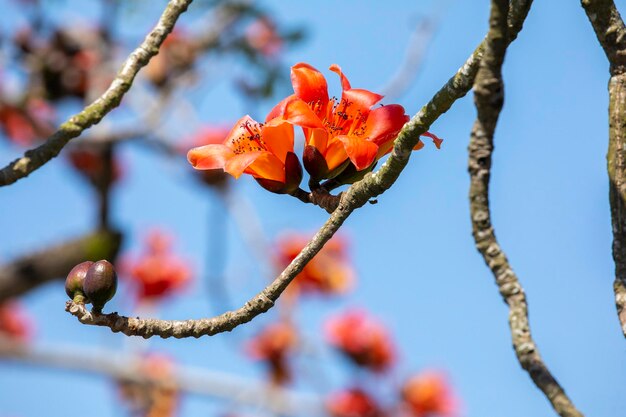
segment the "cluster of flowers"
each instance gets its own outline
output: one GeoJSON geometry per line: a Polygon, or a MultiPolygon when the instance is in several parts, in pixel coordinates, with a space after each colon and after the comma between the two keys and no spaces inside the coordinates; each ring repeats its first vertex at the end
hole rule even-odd
{"type": "Polygon", "coordinates": [[[121,263],[122,275],[128,279],[138,302],[143,303],[152,303],[170,296],[181,289],[191,281],[191,270],[187,262],[175,255],[172,250],[172,237],[161,230],[154,230],[147,235],[142,253],[134,257],[125,257],[121,263]]]}
{"type": "MultiPolygon", "coordinates": [[[[402,106],[394,104],[372,108],[384,97],[368,90],[353,88],[339,66],[333,64],[329,69],[339,75],[342,87],[341,99],[329,96],[326,80],[321,72],[306,63],[298,63],[291,68],[291,77],[294,93],[281,101],[271,110],[263,123],[257,122],[247,115],[240,119],[220,144],[211,144],[191,149],[187,158],[194,168],[202,170],[222,170],[236,178],[245,173],[253,176],[262,187],[274,193],[291,194],[298,189],[303,175],[301,162],[294,152],[294,125],[302,128],[305,140],[302,162],[313,182],[331,179],[338,184],[347,184],[355,182],[372,169],[377,161],[392,150],[394,140],[409,118],[402,106]]],[[[442,140],[428,132],[423,135],[430,137],[439,149],[442,140]]],[[[414,149],[421,149],[424,145],[420,140],[414,149]]]]}
{"type": "MultiPolygon", "coordinates": [[[[327,401],[327,410],[333,417],[382,417],[394,414],[408,415],[414,417],[445,417],[457,415],[458,405],[444,374],[438,371],[425,371],[409,377],[397,390],[399,401],[384,405],[358,383],[343,390],[331,394],[327,401]]],[[[384,375],[390,372],[396,363],[397,357],[391,335],[383,324],[363,310],[352,309],[330,317],[324,325],[325,341],[342,355],[346,360],[357,368],[376,375],[384,375]]],[[[314,295],[328,296],[342,294],[354,286],[355,275],[347,256],[347,240],[341,236],[332,238],[294,280],[285,294],[288,302],[299,297],[314,295]]],[[[293,381],[292,360],[302,345],[297,327],[289,319],[267,325],[247,343],[246,350],[251,358],[264,364],[271,382],[277,385],[283,385],[293,381]]],[[[304,246],[307,240],[304,235],[288,234],[277,241],[277,267],[284,267],[294,258],[304,246]]]]}

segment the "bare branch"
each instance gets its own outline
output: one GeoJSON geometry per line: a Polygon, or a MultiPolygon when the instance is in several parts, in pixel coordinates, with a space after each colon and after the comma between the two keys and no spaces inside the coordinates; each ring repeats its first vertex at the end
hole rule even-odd
{"type": "Polygon", "coordinates": [[[78,263],[89,260],[96,261],[102,259],[112,259],[116,255],[121,243],[121,236],[118,232],[98,231],[87,235],[37,252],[15,260],[5,265],[0,265],[0,303],[10,298],[17,297],[36,287],[52,280],[64,278],[71,269],[78,263]]]}
{"type": "MultiPolygon", "coordinates": [[[[368,174],[341,194],[340,200],[336,208],[322,227],[300,253],[271,284],[240,308],[212,318],[178,321],[132,318],[121,316],[116,313],[104,314],[89,312],[84,305],[67,302],[66,310],[75,316],[84,324],[109,327],[113,332],[121,332],[129,336],[139,336],[148,338],[156,335],[165,338],[199,337],[229,331],[242,324],[269,310],[289,284],[304,267],[321,249],[326,242],[332,237],[353,211],[363,206],[371,199],[379,195],[392,186],[410,158],[412,149],[433,122],[450,108],[455,101],[465,96],[473,84],[484,47],[484,41],[458,71],[412,119],[404,126],[395,141],[394,149],[391,155],[378,171],[368,174]]],[[[531,0],[516,0],[512,10],[519,19],[525,18],[530,6],[531,0]]],[[[521,22],[513,21],[514,26],[521,29],[521,22]]],[[[511,39],[518,33],[513,31],[511,39]]]]}
{"type": "Polygon", "coordinates": [[[509,7],[508,0],[492,0],[489,32],[484,53],[474,86],[475,94],[475,102],[478,114],[472,130],[469,148],[469,170],[471,179],[469,195],[473,234],[477,247],[494,276],[502,297],[509,307],[509,324],[512,336],[513,346],[520,364],[530,375],[534,383],[546,396],[558,414],[563,417],[582,417],[544,363],[530,332],[527,302],[523,288],[496,239],[494,229],[491,223],[489,203],[489,185],[494,133],[498,119],[504,100],[504,88],[501,71],[507,46],[507,26],[506,17],[509,7]]]}
{"type": "Polygon", "coordinates": [[[609,198],[611,210],[613,237],[613,256],[615,264],[615,273],[614,288],[617,311],[623,334],[626,338],[626,28],[623,21],[612,0],[583,0],[582,4],[610,63],[609,98],[609,143],[607,157],[607,165],[610,183],[609,188],[609,198]]]}
{"type": "Polygon", "coordinates": [[[132,52],[123,64],[116,77],[105,92],[97,99],[79,113],[71,117],[53,134],[41,145],[26,152],[23,157],[19,158],[0,170],[0,186],[5,186],[13,183],[27,176],[58,155],[64,146],[72,139],[77,137],[85,130],[98,123],[113,109],[119,105],[124,95],[130,88],[139,70],[146,65],[152,57],[158,53],[160,45],[172,30],[178,18],[188,7],[192,0],[170,0],[158,23],[146,37],[139,47],[132,52]]]}
{"type": "MultiPolygon", "coordinates": [[[[259,382],[254,382],[228,374],[205,369],[175,366],[172,378],[167,380],[168,387],[174,385],[176,389],[190,394],[209,397],[242,405],[261,408],[278,415],[301,416],[299,415],[320,416],[324,415],[323,399],[311,394],[298,393],[282,388],[259,382]]],[[[80,349],[73,346],[30,346],[0,337],[0,359],[14,361],[28,365],[51,367],[66,371],[76,371],[105,376],[118,380],[159,385],[164,383],[164,379],[152,378],[141,370],[142,357],[133,357],[104,349],[92,350],[80,349]]]]}

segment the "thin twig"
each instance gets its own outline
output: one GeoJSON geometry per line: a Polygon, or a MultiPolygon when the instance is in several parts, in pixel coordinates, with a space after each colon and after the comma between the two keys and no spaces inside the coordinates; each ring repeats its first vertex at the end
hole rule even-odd
{"type": "Polygon", "coordinates": [[[0,186],[5,186],[13,183],[27,176],[58,155],[64,146],[72,139],[77,137],[85,130],[101,121],[111,110],[119,105],[124,95],[131,87],[135,77],[141,68],[147,64],[152,57],[158,53],[160,46],[166,37],[172,30],[178,18],[188,7],[192,0],[170,0],[158,23],[146,37],[139,47],[132,52],[123,64],[116,77],[105,92],[96,100],[79,113],[71,117],[53,134],[41,145],[26,152],[23,157],[19,158],[0,170],[0,186]]]}
{"type": "MultiPolygon", "coordinates": [[[[458,71],[434,96],[403,128],[396,139],[391,155],[378,171],[369,174],[342,193],[339,204],[322,227],[298,255],[273,282],[239,309],[211,318],[194,320],[178,321],[132,318],[121,316],[116,313],[106,314],[90,313],[84,305],[67,302],[66,310],[75,316],[84,324],[109,327],[113,332],[121,332],[127,335],[148,338],[156,335],[165,338],[199,337],[229,331],[242,324],[269,310],[289,284],[304,267],[321,249],[326,242],[332,237],[353,211],[363,206],[371,199],[381,194],[391,187],[408,162],[413,148],[434,121],[449,109],[455,101],[465,96],[473,84],[484,47],[484,41],[458,71]]],[[[521,29],[523,23],[515,19],[524,19],[530,6],[531,0],[518,0],[513,2],[511,13],[516,18],[511,20],[510,25],[516,29],[521,29]]],[[[511,34],[511,41],[518,33],[514,29],[511,34]]]]}
{"type": "Polygon", "coordinates": [[[613,256],[615,264],[615,270],[614,291],[618,316],[623,334],[626,338],[626,28],[613,0],[583,0],[582,4],[610,63],[609,98],[609,141],[607,157],[607,166],[609,177],[609,197],[611,212],[613,235],[613,256]]]}
{"type": "Polygon", "coordinates": [[[206,369],[177,366],[173,367],[173,376],[166,381],[158,378],[150,378],[141,368],[142,358],[102,349],[80,349],[74,346],[32,346],[16,342],[0,337],[0,359],[14,361],[28,365],[44,366],[66,371],[76,371],[105,376],[118,380],[159,385],[164,383],[186,393],[222,400],[242,405],[260,408],[279,415],[296,416],[304,415],[315,416],[324,415],[323,400],[315,395],[294,392],[286,389],[252,381],[232,375],[206,369]]]}
{"type": "Polygon", "coordinates": [[[513,346],[521,366],[527,371],[536,385],[546,396],[558,414],[563,417],[582,417],[557,381],[552,375],[542,359],[530,331],[527,301],[524,291],[505,254],[498,244],[492,224],[489,203],[489,185],[494,133],[504,100],[504,88],[501,71],[507,46],[507,25],[506,18],[509,6],[508,0],[492,0],[489,32],[484,54],[474,85],[476,106],[478,115],[472,130],[469,148],[470,196],[470,208],[474,240],[478,249],[494,276],[501,295],[509,307],[509,324],[512,336],[513,346]]]}

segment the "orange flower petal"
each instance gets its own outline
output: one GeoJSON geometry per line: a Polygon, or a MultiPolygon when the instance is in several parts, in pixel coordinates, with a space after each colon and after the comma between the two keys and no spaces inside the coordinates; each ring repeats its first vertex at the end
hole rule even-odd
{"type": "Polygon", "coordinates": [[[422,140],[418,140],[417,144],[413,147],[413,150],[416,151],[421,149],[424,148],[425,145],[422,140]]]}
{"type": "Polygon", "coordinates": [[[362,115],[367,116],[372,106],[380,101],[383,97],[383,96],[364,89],[352,89],[343,91],[341,99],[351,103],[348,111],[351,113],[356,113],[360,111],[362,115]]]}
{"type": "Polygon", "coordinates": [[[363,135],[381,147],[386,141],[392,141],[397,135],[409,118],[404,109],[401,105],[391,104],[371,110],[367,120],[367,128],[363,135]]]}
{"type": "Polygon", "coordinates": [[[421,135],[432,139],[437,149],[440,149],[443,139],[440,138],[430,132],[426,132],[421,135]]]}
{"type": "Polygon", "coordinates": [[[237,179],[243,174],[246,169],[256,161],[260,156],[270,152],[264,151],[256,151],[252,152],[248,152],[236,155],[227,160],[224,166],[224,171],[228,173],[237,179]]]}
{"type": "Polygon", "coordinates": [[[282,117],[290,123],[306,128],[324,128],[324,125],[320,119],[310,107],[307,103],[300,99],[297,98],[286,103],[284,107],[282,117]]]}
{"type": "Polygon", "coordinates": [[[349,90],[351,89],[351,85],[347,78],[343,73],[341,69],[341,67],[336,64],[333,64],[328,68],[332,71],[339,75],[341,80],[342,89],[345,90],[349,90]]]}
{"type": "Polygon", "coordinates": [[[224,144],[236,153],[240,153],[253,151],[257,151],[255,142],[250,138],[251,134],[248,128],[252,129],[254,131],[259,129],[259,123],[252,119],[249,115],[245,115],[236,122],[226,138],[224,144]]]}
{"type": "Polygon", "coordinates": [[[329,69],[340,76],[342,88],[342,100],[346,100],[351,103],[351,108],[348,110],[352,113],[355,113],[359,111],[364,115],[366,115],[371,107],[382,99],[383,96],[364,89],[352,89],[350,83],[338,65],[332,64],[329,69]]]}
{"type": "Polygon", "coordinates": [[[305,63],[298,63],[291,68],[291,79],[295,94],[306,103],[315,102],[319,101],[324,105],[328,100],[327,83],[323,75],[315,68],[305,63]]]}
{"type": "Polygon", "coordinates": [[[285,169],[284,162],[280,161],[276,156],[269,152],[262,152],[248,167],[245,172],[250,174],[257,178],[266,179],[285,183],[285,169]]]}
{"type": "Polygon", "coordinates": [[[219,144],[211,144],[191,149],[187,155],[188,160],[195,169],[203,170],[216,169],[223,169],[228,161],[235,155],[229,147],[219,144]]]}
{"type": "Polygon", "coordinates": [[[285,98],[275,105],[272,109],[268,114],[265,120],[266,123],[270,122],[272,119],[276,119],[278,117],[282,117],[286,104],[294,100],[298,97],[294,94],[285,98]]]}
{"type": "Polygon", "coordinates": [[[353,136],[339,136],[336,138],[342,141],[346,152],[351,161],[355,166],[358,171],[362,170],[368,167],[373,163],[378,152],[378,145],[372,142],[353,136]]]}
{"type": "Polygon", "coordinates": [[[331,171],[340,166],[343,162],[347,160],[348,158],[344,144],[341,140],[333,140],[326,150],[325,158],[328,166],[328,170],[331,171]]]}
{"type": "Polygon", "coordinates": [[[327,153],[328,141],[328,132],[324,129],[307,129],[305,132],[305,143],[318,149],[319,153],[325,154],[327,153]]]}
{"type": "Polygon", "coordinates": [[[294,148],[294,131],[292,125],[278,118],[276,118],[266,124],[262,129],[262,139],[269,151],[284,163],[286,156],[288,152],[293,152],[294,148]]]}

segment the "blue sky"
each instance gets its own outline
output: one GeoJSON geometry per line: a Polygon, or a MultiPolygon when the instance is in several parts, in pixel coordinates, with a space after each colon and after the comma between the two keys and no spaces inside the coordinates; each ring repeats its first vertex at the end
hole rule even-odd
{"type": "MultiPolygon", "coordinates": [[[[537,1],[517,41],[509,48],[504,68],[506,99],[497,132],[492,175],[491,202],[496,233],[526,291],[529,300],[531,328],[543,358],[580,410],[588,416],[618,416],[626,407],[626,348],[617,323],[612,292],[613,269],[606,169],[608,64],[578,1],[537,1]]],[[[357,290],[345,301],[308,303],[298,315],[313,340],[324,317],[348,304],[364,306],[383,319],[394,332],[403,362],[392,378],[399,379],[426,367],[445,368],[464,404],[465,416],[553,416],[550,406],[517,363],[511,346],[506,306],[501,300],[493,279],[473,245],[468,208],[467,144],[475,113],[470,93],[430,128],[446,141],[439,152],[430,146],[416,154],[393,188],[379,198],[379,204],[360,209],[345,224],[359,278],[357,290]]],[[[352,1],[284,2],[264,1],[280,21],[307,26],[309,39],[284,57],[286,63],[305,61],[326,72],[335,93],[340,85],[326,69],[332,63],[340,64],[354,86],[378,91],[401,64],[415,19],[433,12],[438,2],[364,2],[352,1]]],[[[187,169],[133,144],[122,148],[129,174],[115,194],[115,222],[130,232],[129,248],[148,226],[162,225],[179,236],[178,247],[201,271],[207,247],[207,216],[216,200],[186,176],[187,169]]],[[[0,191],[0,255],[3,260],[89,230],[93,217],[88,188],[58,159],[28,178],[0,191]]],[[[84,406],[93,417],[116,416],[110,384],[107,380],[0,363],[0,416],[66,415],[68,392],[76,393],[78,406],[84,406]]],[[[449,1],[415,82],[398,101],[412,116],[444,84],[481,40],[487,28],[488,0],[449,1]]],[[[130,342],[105,330],[81,326],[63,311],[65,293],[57,282],[28,294],[26,304],[38,320],[38,342],[121,348],[130,342]]],[[[211,339],[150,341],[150,347],[167,351],[184,363],[255,377],[262,373],[242,357],[236,342],[261,323],[272,319],[271,314],[246,327],[211,339]]],[[[313,232],[327,217],[322,211],[289,198],[264,192],[250,179],[240,179],[235,192],[251,202],[269,238],[287,229],[313,232]]],[[[240,305],[266,282],[231,220],[226,220],[229,232],[228,271],[240,278],[231,285],[232,304],[240,305]]],[[[231,121],[248,112],[262,118],[271,102],[250,110],[233,96],[230,83],[218,82],[207,96],[193,95],[200,117],[207,122],[231,121]]],[[[165,318],[190,318],[212,314],[204,292],[199,285],[158,313],[165,318]]],[[[193,398],[183,404],[181,416],[204,415],[220,406],[193,398]]],[[[349,368],[333,369],[330,378],[333,387],[349,379],[349,368]]],[[[18,151],[0,142],[0,162],[12,161],[18,151]]],[[[333,365],[335,358],[326,354],[308,360],[333,365]]],[[[624,12],[626,1],[615,2],[624,12]]],[[[191,16],[184,16],[180,23],[190,23],[191,16]]],[[[217,68],[226,68],[233,63],[219,63],[217,68]]],[[[125,309],[121,301],[113,309],[125,309]]]]}

